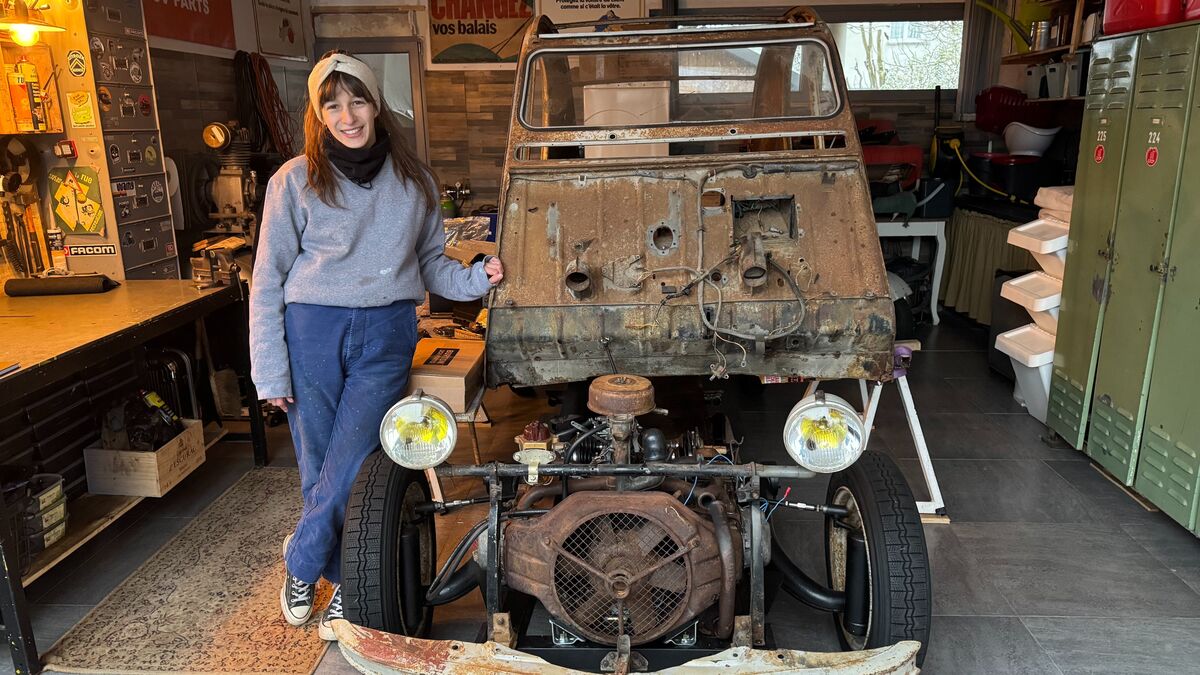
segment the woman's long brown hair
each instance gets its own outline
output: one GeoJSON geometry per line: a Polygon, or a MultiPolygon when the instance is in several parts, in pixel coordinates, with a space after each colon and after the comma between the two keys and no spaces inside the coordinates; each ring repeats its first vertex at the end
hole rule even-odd
{"type": "MultiPolygon", "coordinates": [[[[376,120],[377,129],[381,127],[389,134],[391,164],[398,177],[417,186],[421,191],[426,213],[431,212],[437,205],[432,170],[420,160],[408,145],[396,116],[383,100],[376,101],[369,90],[359,79],[339,71],[333,71],[319,87],[320,105],[334,99],[339,88],[344,88],[351,96],[363,98],[377,107],[379,114],[376,120]]],[[[323,202],[331,206],[339,206],[338,187],[334,169],[325,153],[324,142],[330,132],[310,101],[305,110],[304,120],[305,138],[305,155],[308,161],[307,180],[309,186],[323,202]]]]}

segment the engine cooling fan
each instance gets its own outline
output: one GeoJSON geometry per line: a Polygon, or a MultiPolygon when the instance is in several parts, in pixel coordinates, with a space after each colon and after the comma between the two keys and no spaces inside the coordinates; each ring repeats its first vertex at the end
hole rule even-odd
{"type": "Polygon", "coordinates": [[[589,640],[613,645],[621,634],[627,634],[633,644],[648,642],[661,636],[678,623],[685,608],[689,589],[689,574],[684,558],[689,549],[660,524],[636,514],[617,512],[598,515],[584,522],[564,540],[555,560],[553,588],[568,620],[589,640]]]}

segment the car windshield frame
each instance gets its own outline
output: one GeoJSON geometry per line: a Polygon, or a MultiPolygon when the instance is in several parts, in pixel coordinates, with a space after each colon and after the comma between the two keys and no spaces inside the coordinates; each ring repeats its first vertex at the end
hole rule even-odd
{"type": "MultiPolygon", "coordinates": [[[[790,36],[770,39],[731,39],[708,43],[678,42],[665,43],[591,46],[581,45],[561,47],[551,46],[541,47],[532,52],[524,63],[520,78],[521,85],[520,100],[515,119],[526,132],[532,134],[574,132],[598,132],[637,129],[687,128],[729,124],[768,124],[784,122],[809,123],[825,121],[838,117],[844,110],[846,104],[835,70],[837,63],[834,55],[826,41],[813,36],[790,36]],[[531,123],[527,118],[530,107],[530,98],[539,79],[534,69],[545,55],[588,56],[601,55],[605,52],[624,53],[642,51],[685,52],[707,50],[757,48],[766,48],[774,46],[816,47],[824,61],[824,75],[834,102],[827,115],[785,115],[754,117],[731,117],[724,119],[667,121],[663,123],[628,125],[574,125],[550,126],[531,123]]],[[[677,83],[683,81],[677,73],[671,81],[677,83]]],[[[631,84],[646,80],[630,79],[631,84]]]]}

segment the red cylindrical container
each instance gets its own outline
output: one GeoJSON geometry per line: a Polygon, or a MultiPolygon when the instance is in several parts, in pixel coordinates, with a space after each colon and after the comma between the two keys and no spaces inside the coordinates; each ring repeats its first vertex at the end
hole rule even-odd
{"type": "Polygon", "coordinates": [[[1185,20],[1193,20],[1200,19],[1200,0],[1188,0],[1186,4],[1185,15],[1185,20]]]}
{"type": "MultiPolygon", "coordinates": [[[[1106,35],[1110,35],[1166,25],[1184,20],[1183,2],[1179,0],[1106,0],[1103,29],[1106,35]]],[[[1196,1],[1192,0],[1191,4],[1196,5],[1196,1]]]]}

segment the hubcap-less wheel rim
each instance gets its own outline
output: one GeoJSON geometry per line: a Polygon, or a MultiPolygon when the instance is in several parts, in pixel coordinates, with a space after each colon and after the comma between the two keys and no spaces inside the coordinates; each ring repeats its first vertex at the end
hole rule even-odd
{"type": "Polygon", "coordinates": [[[835,591],[846,591],[847,535],[851,530],[860,534],[865,542],[867,565],[867,598],[868,604],[867,629],[864,635],[858,636],[845,629],[844,622],[839,618],[838,625],[847,643],[855,650],[865,649],[871,633],[873,618],[873,568],[870,544],[856,498],[847,487],[843,486],[837,489],[832,500],[834,505],[845,507],[849,513],[843,520],[830,522],[827,544],[831,583],[835,591]]]}
{"type": "MultiPolygon", "coordinates": [[[[427,588],[432,582],[431,568],[432,564],[431,558],[434,554],[432,542],[431,519],[426,516],[417,516],[415,509],[416,505],[427,502],[428,498],[419,482],[414,481],[407,487],[403,499],[397,535],[394,539],[396,543],[395,561],[403,561],[402,540],[400,534],[404,528],[410,525],[417,527],[420,541],[420,573],[422,585],[427,588]]],[[[395,568],[397,596],[396,601],[398,607],[403,608],[405,604],[405,582],[403,566],[398,563],[395,568]]],[[[400,620],[406,635],[414,636],[422,626],[404,626],[406,620],[403,609],[400,610],[400,620]]]]}

